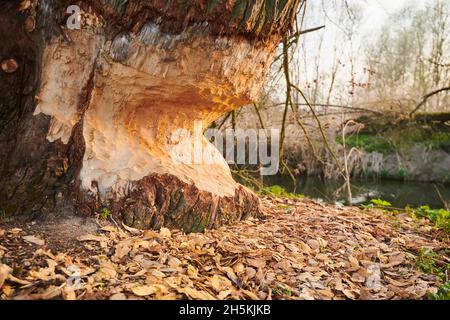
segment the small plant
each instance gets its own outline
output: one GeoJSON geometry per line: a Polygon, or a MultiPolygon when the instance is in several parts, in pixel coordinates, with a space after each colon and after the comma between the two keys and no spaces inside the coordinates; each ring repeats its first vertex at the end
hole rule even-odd
{"type": "Polygon", "coordinates": [[[392,207],[392,204],[390,202],[377,198],[379,199],[371,199],[370,201],[373,205],[381,207],[392,207]]]}
{"type": "Polygon", "coordinates": [[[408,175],[407,171],[403,168],[399,168],[397,172],[397,177],[402,180],[406,180],[408,176],[408,175]]]}
{"type": "Polygon", "coordinates": [[[262,195],[284,198],[293,199],[299,199],[304,198],[304,195],[291,193],[287,191],[281,186],[277,185],[274,185],[269,187],[264,187],[258,192],[262,195]]]}
{"type": "Polygon", "coordinates": [[[111,214],[110,210],[107,208],[103,208],[101,212],[100,213],[100,218],[104,220],[108,219],[108,218],[111,214]]]}
{"type": "Polygon", "coordinates": [[[427,297],[431,300],[450,300],[450,281],[448,282],[447,282],[441,286],[436,294],[429,294],[429,297],[427,297]]]}
{"type": "Polygon", "coordinates": [[[441,229],[447,232],[450,232],[450,211],[449,211],[442,209],[438,209],[432,210],[429,206],[425,205],[426,206],[422,206],[414,211],[414,216],[419,217],[426,218],[433,222],[434,222],[436,228],[441,229]]]}
{"type": "Polygon", "coordinates": [[[426,273],[432,274],[436,275],[442,279],[445,279],[445,273],[450,267],[449,265],[443,266],[439,266],[437,263],[437,259],[439,258],[438,254],[430,250],[425,248],[421,248],[418,253],[419,254],[416,261],[416,264],[419,269],[426,273]]]}
{"type": "Polygon", "coordinates": [[[294,294],[293,293],[291,289],[287,287],[278,286],[277,288],[273,288],[272,290],[272,294],[274,294],[276,296],[282,296],[284,295],[290,297],[294,294]]]}

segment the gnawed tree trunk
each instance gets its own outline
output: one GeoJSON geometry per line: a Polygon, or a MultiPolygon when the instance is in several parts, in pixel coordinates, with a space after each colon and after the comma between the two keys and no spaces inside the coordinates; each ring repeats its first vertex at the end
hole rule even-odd
{"type": "Polygon", "coordinates": [[[291,27],[299,1],[124,1],[112,0],[94,1],[32,0],[28,1],[3,1],[0,5],[0,122],[0,214],[7,216],[43,217],[55,213],[65,214],[73,212],[91,214],[105,208],[123,219],[126,224],[142,228],[177,227],[189,231],[199,231],[259,214],[259,200],[252,192],[234,182],[227,164],[215,148],[202,136],[199,144],[216,160],[213,164],[185,164],[174,161],[173,154],[189,152],[187,147],[195,144],[195,134],[176,140],[172,134],[180,127],[194,133],[194,124],[200,122],[204,128],[220,116],[255,99],[264,81],[281,35],[291,27]],[[81,7],[81,28],[72,30],[66,27],[67,9],[71,4],[81,7]]]}

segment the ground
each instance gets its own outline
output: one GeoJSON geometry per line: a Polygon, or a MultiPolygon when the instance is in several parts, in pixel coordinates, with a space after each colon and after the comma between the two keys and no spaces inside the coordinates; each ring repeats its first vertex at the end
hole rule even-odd
{"type": "Polygon", "coordinates": [[[442,277],[421,271],[418,266],[423,263],[424,252],[435,252],[431,266],[447,265],[450,261],[448,250],[450,243],[448,235],[437,230],[426,220],[412,217],[406,213],[394,213],[371,209],[325,205],[307,199],[297,200],[265,197],[261,199],[265,214],[263,220],[251,219],[232,226],[226,226],[200,234],[184,234],[177,230],[144,231],[133,229],[118,223],[110,216],[94,220],[73,217],[62,224],[59,220],[48,223],[32,222],[18,226],[10,223],[0,224],[0,299],[272,299],[425,299],[442,285],[442,277]]]}

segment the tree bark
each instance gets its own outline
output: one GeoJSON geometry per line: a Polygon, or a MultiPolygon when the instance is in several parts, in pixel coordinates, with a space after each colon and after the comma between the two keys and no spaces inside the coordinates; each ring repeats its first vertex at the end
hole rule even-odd
{"type": "Polygon", "coordinates": [[[8,1],[0,3],[0,61],[2,65],[0,72],[0,214],[4,217],[45,217],[52,214],[92,214],[106,208],[128,225],[143,228],[175,227],[188,231],[199,231],[260,214],[258,197],[250,191],[234,182],[226,162],[218,152],[195,128],[199,125],[204,128],[220,116],[255,99],[266,76],[281,34],[289,29],[299,1],[291,1],[290,14],[254,29],[249,22],[258,10],[253,7],[245,21],[233,20],[236,1],[221,1],[211,9],[208,1],[193,1],[184,7],[177,1],[64,1],[42,0],[38,1],[8,1]],[[179,163],[173,159],[191,152],[196,143],[214,159],[213,163],[179,163]],[[74,3],[81,8],[81,29],[67,29],[67,8],[74,3]],[[173,133],[184,129],[189,135],[178,137],[173,133]]]}

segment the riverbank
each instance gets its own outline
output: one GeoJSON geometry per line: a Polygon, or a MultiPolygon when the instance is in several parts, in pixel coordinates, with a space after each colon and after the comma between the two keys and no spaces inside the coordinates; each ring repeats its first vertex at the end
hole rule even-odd
{"type": "Polygon", "coordinates": [[[11,225],[0,225],[0,299],[267,299],[425,299],[438,290],[444,279],[436,274],[424,272],[423,264],[440,268],[450,262],[449,252],[450,242],[448,235],[434,229],[428,220],[414,218],[407,214],[394,214],[373,209],[369,210],[320,204],[310,200],[277,199],[264,197],[262,202],[266,216],[263,220],[252,219],[233,226],[227,226],[201,234],[184,234],[179,231],[141,231],[124,227],[119,228],[107,221],[99,220],[95,226],[83,223],[84,228],[74,228],[71,232],[65,233],[44,225],[33,224],[21,225],[21,230],[11,225]]]}

